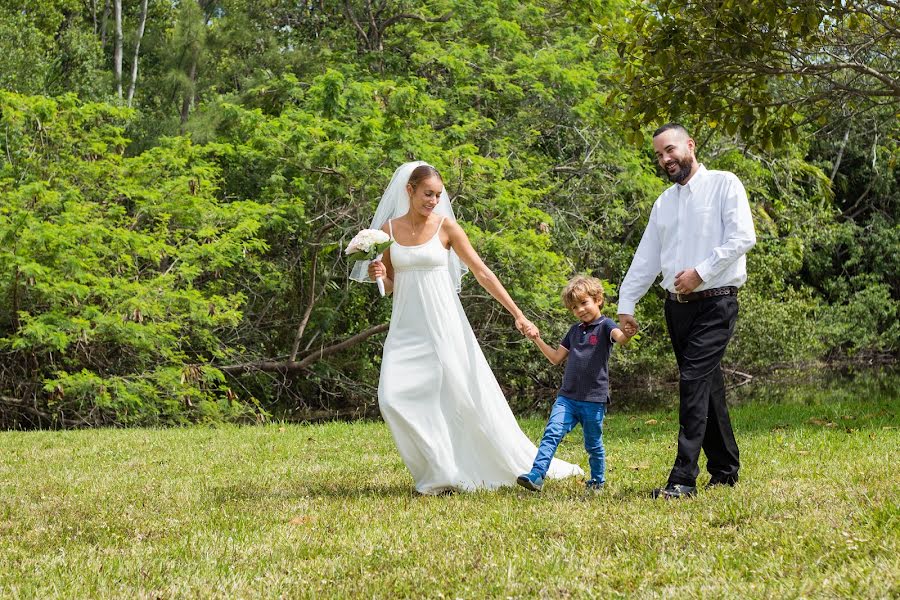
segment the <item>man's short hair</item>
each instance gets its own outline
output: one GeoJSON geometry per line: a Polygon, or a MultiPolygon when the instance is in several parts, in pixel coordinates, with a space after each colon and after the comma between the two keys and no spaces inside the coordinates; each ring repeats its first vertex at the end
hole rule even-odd
{"type": "Polygon", "coordinates": [[[675,122],[671,122],[666,124],[665,124],[655,130],[652,137],[654,138],[666,131],[671,130],[676,130],[682,132],[686,137],[690,137],[690,135],[686,129],[682,124],[675,122]]]}

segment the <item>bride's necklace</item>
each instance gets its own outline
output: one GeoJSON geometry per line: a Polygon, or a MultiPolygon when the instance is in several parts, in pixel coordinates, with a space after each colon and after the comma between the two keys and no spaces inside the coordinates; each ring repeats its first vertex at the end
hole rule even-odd
{"type": "Polygon", "coordinates": [[[421,231],[421,226],[418,230],[411,219],[410,221],[410,226],[414,238],[417,238],[418,236],[419,231],[421,231]]]}

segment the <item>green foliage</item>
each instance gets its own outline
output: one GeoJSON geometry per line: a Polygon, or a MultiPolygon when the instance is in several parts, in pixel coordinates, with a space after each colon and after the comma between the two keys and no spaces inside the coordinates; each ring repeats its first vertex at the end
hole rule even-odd
{"type": "MultiPolygon", "coordinates": [[[[394,167],[410,159],[428,160],[441,171],[458,217],[480,255],[550,342],[559,337],[572,319],[559,300],[561,286],[576,272],[598,276],[607,286],[606,314],[616,315],[616,287],[627,270],[655,198],[669,185],[656,172],[646,129],[672,117],[686,119],[706,165],[735,172],[748,189],[758,236],[728,364],[749,370],[825,358],[897,355],[900,172],[895,103],[877,106],[860,95],[827,94],[822,80],[753,71],[714,70],[720,57],[746,59],[754,69],[789,46],[805,57],[828,34],[843,42],[873,42],[857,54],[890,79],[892,49],[873,33],[872,3],[828,6],[655,3],[476,0],[390,3],[299,3],[285,0],[150,2],[132,111],[95,101],[112,98],[113,25],[98,3],[53,0],[42,3],[7,2],[0,10],[0,84],[2,91],[0,150],[0,389],[6,424],[58,425],[164,423],[242,418],[266,412],[372,411],[379,366],[379,337],[320,356],[335,345],[387,322],[391,306],[369,286],[349,282],[345,243],[368,222],[394,167]],[[763,26],[784,34],[759,40],[763,26]]],[[[517,407],[529,408],[561,375],[513,330],[511,321],[470,275],[463,282],[462,303],[500,381],[517,407]]],[[[614,357],[613,378],[622,383],[671,377],[675,371],[656,287],[637,307],[642,334],[614,357]]],[[[130,74],[140,8],[124,5],[124,73],[130,74]]],[[[836,74],[833,83],[862,89],[873,79],[836,74]]]]}
{"type": "Polygon", "coordinates": [[[751,284],[740,295],[740,313],[737,323],[734,341],[730,345],[726,359],[727,363],[750,369],[756,369],[815,360],[823,354],[828,347],[823,335],[823,328],[817,325],[822,319],[826,307],[807,290],[757,288],[751,284]]]}
{"type": "Polygon", "coordinates": [[[123,158],[125,111],[100,104],[81,105],[68,96],[56,101],[1,92],[2,126],[10,133],[0,165],[0,277],[4,317],[0,325],[0,349],[6,354],[0,380],[5,396],[34,399],[33,405],[43,424],[51,424],[59,414],[64,422],[146,424],[235,417],[245,412],[209,361],[227,354],[217,332],[240,322],[245,296],[229,285],[230,272],[246,265],[245,257],[267,249],[258,232],[271,210],[254,202],[221,203],[217,198],[218,170],[208,159],[209,150],[195,146],[185,139],[170,140],[139,157],[123,158]]]}
{"type": "Polygon", "coordinates": [[[853,0],[849,2],[764,0],[752,3],[727,1],[647,0],[632,4],[626,28],[600,23],[601,31],[616,40],[622,67],[616,78],[622,87],[611,100],[621,101],[625,120],[638,139],[643,125],[674,120],[721,129],[727,136],[739,135],[747,144],[769,151],[790,142],[799,142],[802,124],[827,125],[853,114],[862,115],[885,104],[900,99],[900,80],[896,66],[900,60],[900,31],[896,6],[884,0],[853,0]]]}
{"type": "Polygon", "coordinates": [[[81,3],[68,0],[57,0],[53,2],[5,2],[0,8],[0,88],[25,93],[55,95],[74,92],[81,97],[94,99],[104,97],[111,89],[99,39],[78,14],[81,3]]]}
{"type": "Polygon", "coordinates": [[[830,349],[836,353],[842,350],[852,355],[861,352],[883,351],[894,353],[900,346],[900,305],[892,296],[892,289],[874,274],[855,276],[848,281],[850,291],[845,300],[832,304],[826,312],[826,340],[830,349]]]}

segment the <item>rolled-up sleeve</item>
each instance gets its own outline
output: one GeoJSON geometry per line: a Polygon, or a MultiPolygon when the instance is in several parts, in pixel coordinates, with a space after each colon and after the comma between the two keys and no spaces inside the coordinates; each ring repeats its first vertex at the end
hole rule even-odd
{"type": "Polygon", "coordinates": [[[710,255],[694,268],[703,281],[709,281],[715,278],[731,265],[740,257],[747,253],[756,244],[756,237],[750,207],[744,186],[736,176],[730,175],[729,180],[728,191],[722,201],[723,243],[713,249],[710,255]]]}

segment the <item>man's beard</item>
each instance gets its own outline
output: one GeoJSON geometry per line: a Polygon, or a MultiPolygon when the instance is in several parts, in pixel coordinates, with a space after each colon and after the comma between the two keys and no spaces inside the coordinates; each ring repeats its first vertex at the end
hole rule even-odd
{"type": "Polygon", "coordinates": [[[693,162],[690,157],[684,157],[675,161],[680,168],[674,174],[670,174],[667,167],[666,167],[665,171],[669,181],[678,184],[680,184],[688,178],[692,170],[693,162]]]}

